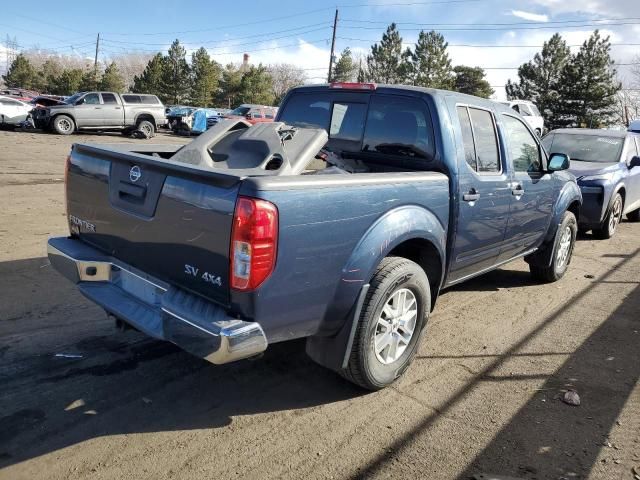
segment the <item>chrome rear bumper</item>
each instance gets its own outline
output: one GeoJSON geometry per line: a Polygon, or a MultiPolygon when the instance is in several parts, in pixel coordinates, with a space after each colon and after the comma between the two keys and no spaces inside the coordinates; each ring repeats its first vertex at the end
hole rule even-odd
{"type": "Polygon", "coordinates": [[[181,348],[214,364],[222,364],[253,356],[264,351],[269,343],[259,323],[230,318],[223,308],[185,291],[174,287],[104,254],[76,239],[60,237],[49,239],[47,247],[50,262],[60,273],[77,285],[82,294],[102,307],[109,313],[155,338],[170,341],[181,348]]]}

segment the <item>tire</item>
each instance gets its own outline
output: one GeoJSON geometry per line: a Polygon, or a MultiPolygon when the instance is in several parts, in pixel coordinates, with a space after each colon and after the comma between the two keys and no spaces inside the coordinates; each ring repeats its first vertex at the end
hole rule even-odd
{"type": "Polygon", "coordinates": [[[623,205],[623,200],[620,193],[616,193],[611,204],[611,207],[607,216],[601,227],[593,230],[594,236],[599,239],[609,239],[614,235],[618,225],[622,219],[623,205]]]}
{"type": "Polygon", "coordinates": [[[152,138],[155,134],[155,127],[153,123],[147,120],[142,120],[137,123],[136,128],[138,130],[142,131],[146,137],[147,138],[152,138]]]}
{"type": "Polygon", "coordinates": [[[407,369],[414,357],[427,321],[431,303],[431,295],[429,281],[423,269],[412,261],[399,257],[386,257],[379,265],[370,283],[370,287],[363,305],[347,367],[341,374],[348,380],[368,390],[379,390],[391,384],[407,369]],[[399,316],[393,316],[395,308],[404,312],[404,320],[399,316]],[[375,349],[377,339],[379,348],[375,349]]]}
{"type": "Polygon", "coordinates": [[[534,265],[530,265],[530,271],[533,277],[541,281],[548,283],[557,281],[563,277],[570,263],[576,239],[577,231],[577,223],[574,215],[571,211],[566,211],[556,233],[555,239],[553,245],[551,264],[543,267],[534,265]]]}
{"type": "Polygon", "coordinates": [[[627,213],[626,215],[627,219],[631,222],[640,222],[640,208],[635,210],[627,213]]]}
{"type": "Polygon", "coordinates": [[[126,128],[120,131],[121,135],[128,137],[132,135],[133,129],[131,128],[126,128]]]}
{"type": "Polygon", "coordinates": [[[52,127],[55,132],[60,135],[69,135],[74,133],[76,127],[74,122],[72,118],[66,115],[58,115],[53,119],[52,123],[52,127]]]}

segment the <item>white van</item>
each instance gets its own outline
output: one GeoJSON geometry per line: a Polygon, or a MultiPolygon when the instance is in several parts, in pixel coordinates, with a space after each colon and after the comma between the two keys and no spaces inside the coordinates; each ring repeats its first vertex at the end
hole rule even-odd
{"type": "Polygon", "coordinates": [[[507,101],[499,102],[508,106],[521,114],[533,130],[540,136],[544,133],[544,121],[542,116],[535,104],[527,100],[514,100],[512,101],[507,101]]]}

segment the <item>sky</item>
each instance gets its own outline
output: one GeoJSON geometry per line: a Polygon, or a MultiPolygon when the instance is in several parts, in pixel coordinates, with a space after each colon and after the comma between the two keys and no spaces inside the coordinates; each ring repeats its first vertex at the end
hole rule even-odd
{"type": "Polygon", "coordinates": [[[530,59],[553,33],[560,32],[575,52],[596,27],[611,38],[613,59],[617,62],[620,77],[627,88],[640,87],[632,84],[632,71],[640,60],[640,0],[350,0],[337,4],[317,0],[297,1],[285,0],[271,1],[245,0],[241,2],[184,0],[178,1],[133,2],[129,1],[92,2],[69,0],[56,2],[33,0],[26,9],[14,3],[3,6],[0,21],[0,71],[6,70],[6,39],[15,39],[19,49],[40,48],[93,60],[97,33],[101,36],[99,58],[104,61],[119,53],[165,51],[176,37],[191,51],[204,46],[219,63],[241,62],[243,53],[249,53],[251,63],[292,63],[305,70],[309,82],[320,83],[326,80],[335,10],[338,9],[336,53],[349,46],[356,55],[366,55],[373,43],[378,42],[389,23],[396,22],[406,46],[411,46],[421,29],[440,31],[448,42],[453,64],[483,67],[498,99],[504,99],[504,85],[509,78],[517,79],[516,67],[530,59]]]}

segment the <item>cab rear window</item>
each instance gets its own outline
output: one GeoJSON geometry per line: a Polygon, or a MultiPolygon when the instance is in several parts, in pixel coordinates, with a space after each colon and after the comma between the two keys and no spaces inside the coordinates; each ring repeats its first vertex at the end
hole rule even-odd
{"type": "Polygon", "coordinates": [[[380,95],[362,96],[362,101],[352,95],[347,99],[332,92],[316,92],[295,94],[287,102],[280,113],[278,120],[294,126],[324,128],[329,134],[329,149],[364,155],[369,158],[394,156],[415,159],[432,159],[435,152],[431,122],[427,105],[419,98],[396,95],[380,95]]]}

